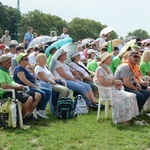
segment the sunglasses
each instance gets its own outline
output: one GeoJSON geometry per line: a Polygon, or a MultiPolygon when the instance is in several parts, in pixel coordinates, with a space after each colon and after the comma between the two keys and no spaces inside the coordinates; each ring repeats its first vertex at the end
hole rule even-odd
{"type": "Polygon", "coordinates": [[[130,55],[133,56],[135,58],[141,59],[140,58],[140,56],[136,55],[130,55]]]}
{"type": "Polygon", "coordinates": [[[26,59],[20,59],[23,61],[28,61],[28,58],[24,58],[26,59]]]}

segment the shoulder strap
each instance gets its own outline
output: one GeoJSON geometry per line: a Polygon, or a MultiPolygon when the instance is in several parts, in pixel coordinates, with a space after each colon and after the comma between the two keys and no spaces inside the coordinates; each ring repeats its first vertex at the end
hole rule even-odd
{"type": "Polygon", "coordinates": [[[84,69],[90,76],[90,73],[86,68],[81,65],[77,63],[77,65],[84,69]]]}

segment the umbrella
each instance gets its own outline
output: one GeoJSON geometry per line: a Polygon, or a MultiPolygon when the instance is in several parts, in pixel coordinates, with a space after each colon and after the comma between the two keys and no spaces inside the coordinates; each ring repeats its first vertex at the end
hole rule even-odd
{"type": "Polygon", "coordinates": [[[107,34],[114,30],[114,28],[110,26],[106,27],[105,28],[101,30],[100,35],[101,37],[104,33],[106,35],[107,34]]]}
{"type": "MultiPolygon", "coordinates": [[[[118,45],[119,45],[124,42],[122,41],[124,40],[119,39],[115,39],[113,40],[112,41],[112,46],[114,47],[118,47],[118,45]]],[[[108,42],[111,42],[109,41],[102,44],[103,48],[104,47],[108,45],[108,42]]]]}
{"type": "Polygon", "coordinates": [[[85,39],[84,39],[81,41],[82,45],[81,43],[82,47],[83,47],[90,43],[94,41],[95,40],[91,38],[87,38],[85,39]]]}
{"type": "Polygon", "coordinates": [[[58,58],[62,52],[62,51],[66,51],[67,53],[67,57],[66,62],[70,62],[71,60],[70,61],[70,56],[73,51],[77,49],[77,44],[72,43],[68,43],[70,44],[67,44],[63,46],[55,52],[55,53],[52,57],[49,69],[50,69],[51,72],[53,72],[55,64],[58,58]]]}
{"type": "Polygon", "coordinates": [[[144,43],[149,44],[150,43],[150,39],[144,39],[146,40],[142,40],[141,43],[144,44],[144,43]]]}
{"type": "Polygon", "coordinates": [[[129,47],[133,47],[136,42],[136,39],[132,39],[134,40],[131,40],[125,44],[122,48],[120,52],[120,54],[124,54],[127,50],[129,47]]]}
{"type": "Polygon", "coordinates": [[[30,41],[29,47],[35,47],[39,45],[45,44],[49,42],[53,39],[54,41],[54,38],[57,39],[57,37],[53,37],[53,38],[50,36],[40,36],[36,38],[31,42],[30,41]]]}
{"type": "Polygon", "coordinates": [[[129,36],[125,38],[124,42],[128,42],[134,39],[137,39],[139,37],[135,36],[129,36]]]}
{"type": "Polygon", "coordinates": [[[19,44],[18,41],[14,40],[11,40],[10,44],[18,45],[19,44]]]}
{"type": "Polygon", "coordinates": [[[66,44],[72,43],[73,39],[71,38],[63,38],[65,39],[61,39],[53,43],[45,50],[45,54],[48,55],[49,55],[49,51],[53,48],[56,47],[56,49],[58,49],[62,46],[66,44]]]}

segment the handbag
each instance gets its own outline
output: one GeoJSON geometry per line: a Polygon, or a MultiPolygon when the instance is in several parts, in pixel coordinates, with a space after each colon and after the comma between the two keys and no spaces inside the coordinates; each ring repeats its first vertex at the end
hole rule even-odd
{"type": "Polygon", "coordinates": [[[86,103],[81,95],[77,95],[75,99],[76,99],[76,103],[75,112],[78,114],[87,114],[88,112],[88,108],[86,104],[86,103]]]}

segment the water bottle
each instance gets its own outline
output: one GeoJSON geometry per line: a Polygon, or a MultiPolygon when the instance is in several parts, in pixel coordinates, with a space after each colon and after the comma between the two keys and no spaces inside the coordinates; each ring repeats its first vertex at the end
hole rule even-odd
{"type": "Polygon", "coordinates": [[[9,109],[9,120],[8,118],[9,122],[8,120],[8,126],[12,126],[14,129],[17,125],[17,121],[16,110],[16,104],[13,102],[11,102],[9,109]]]}

